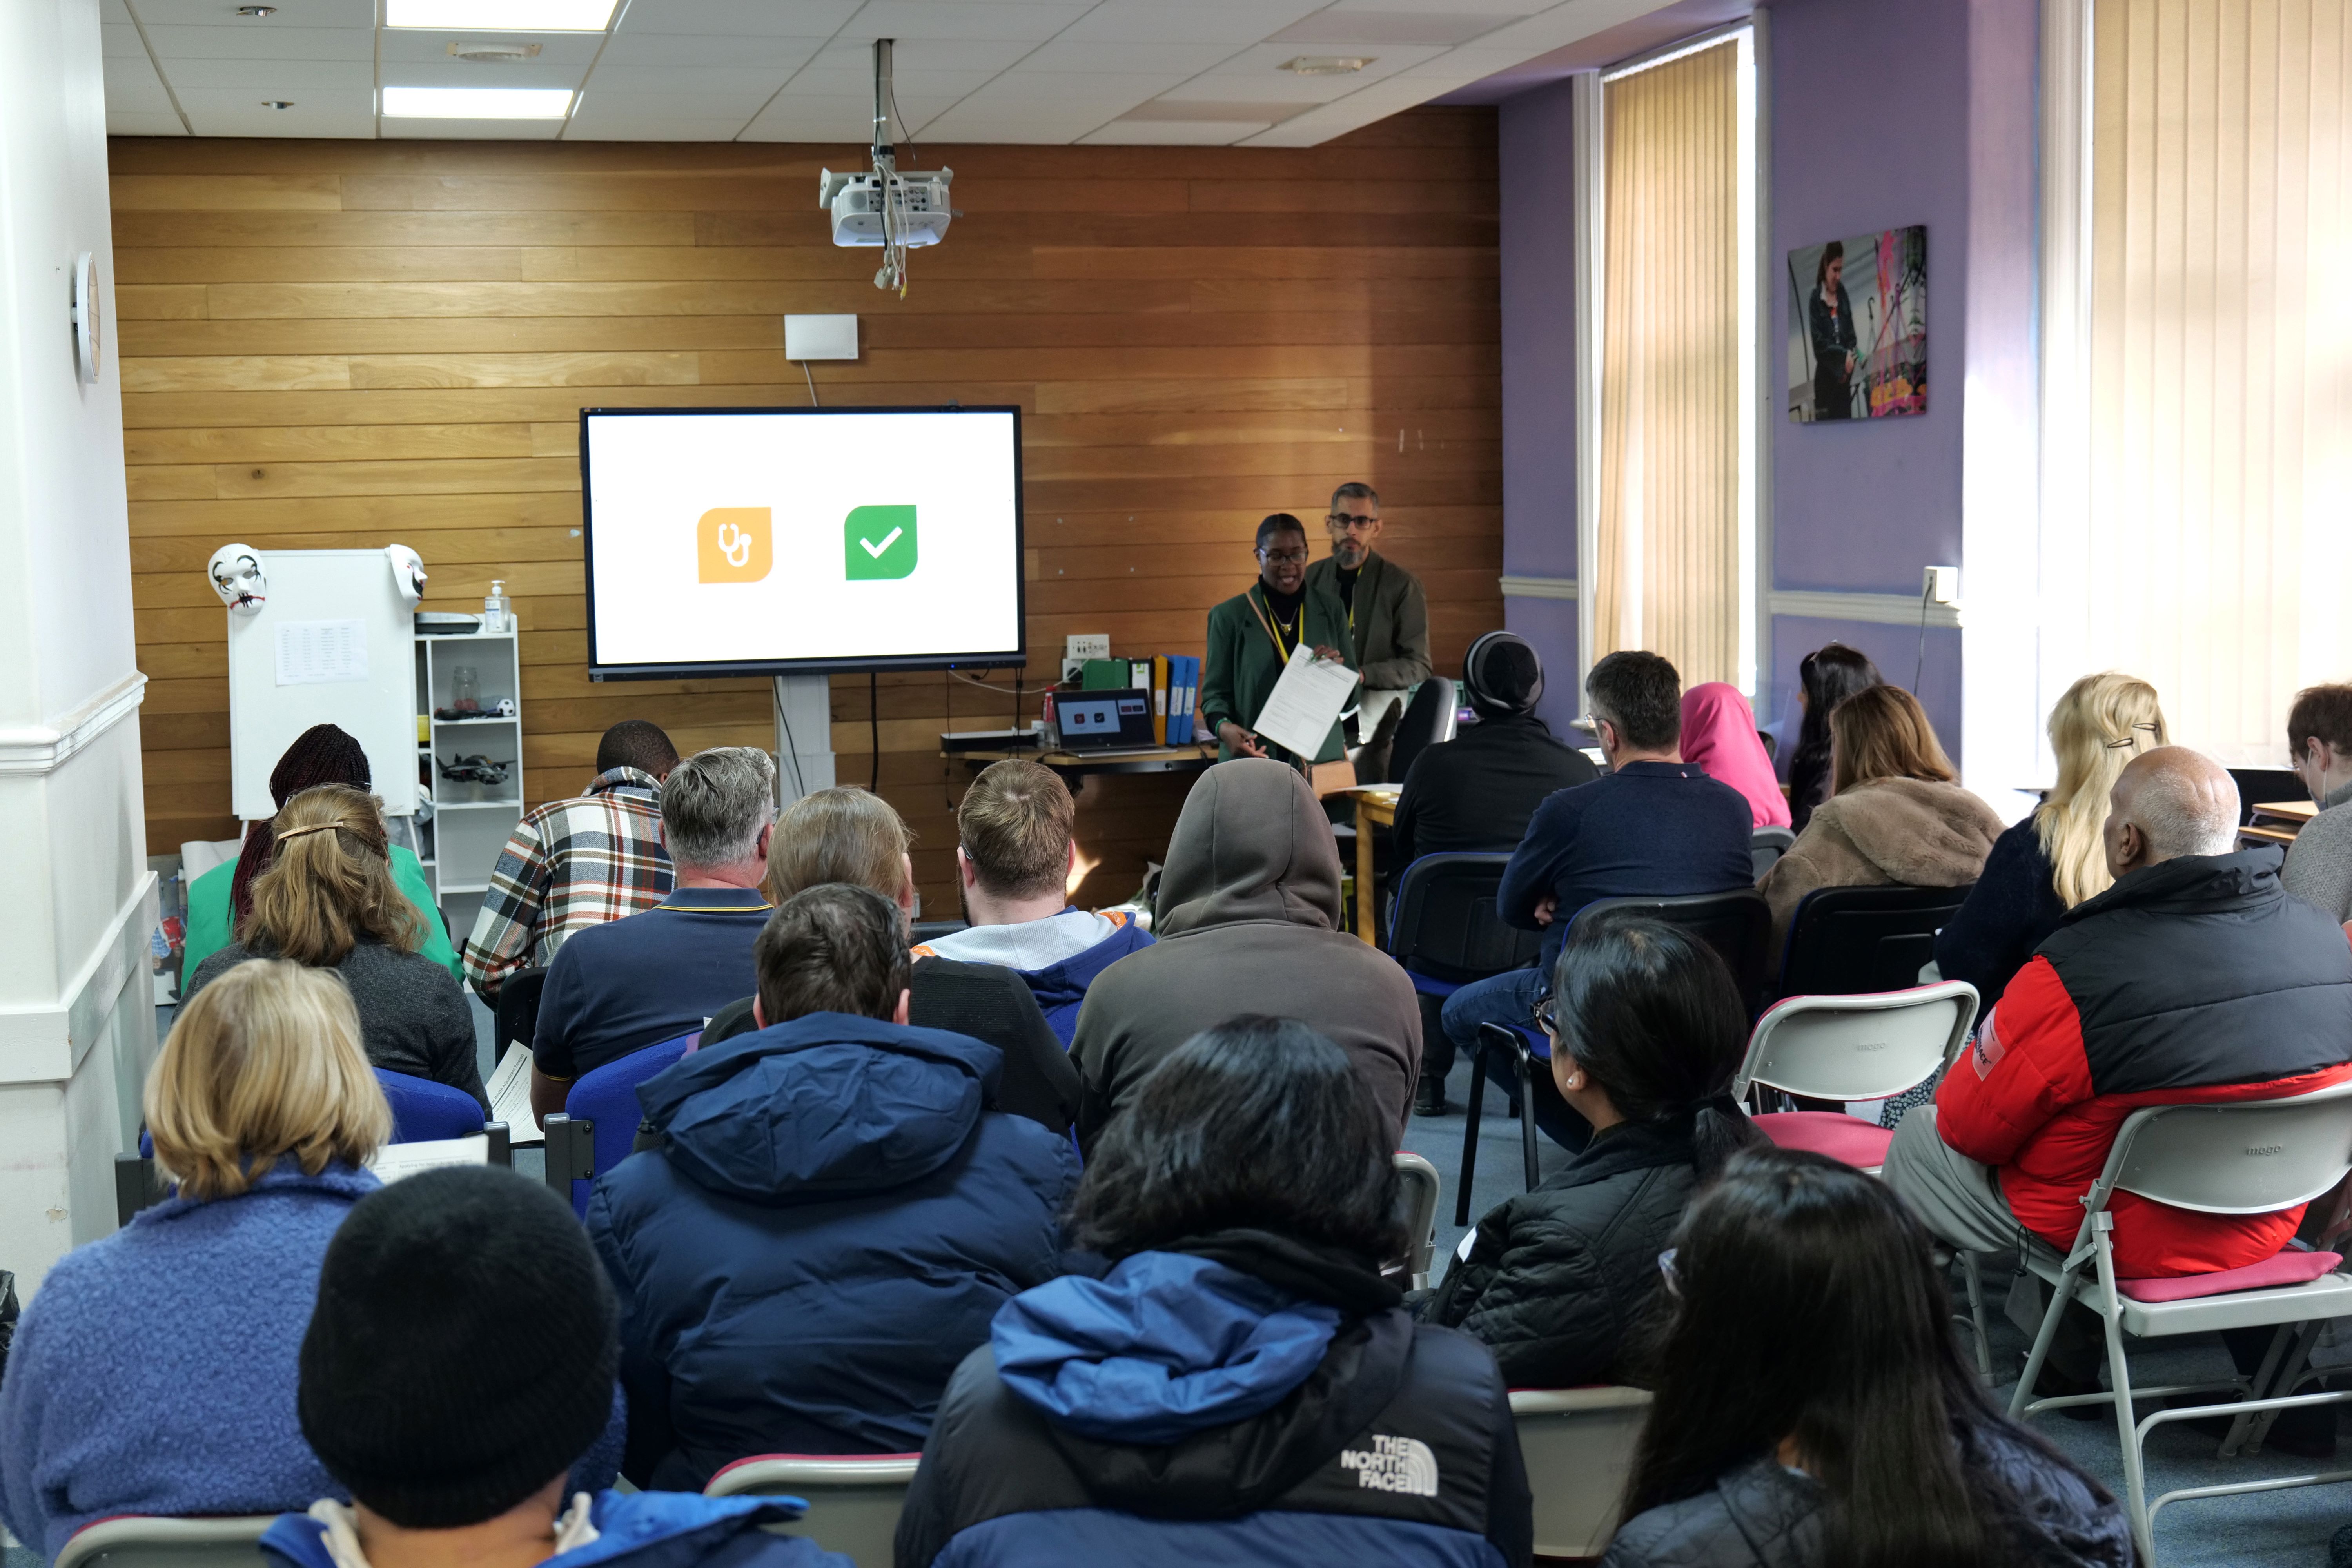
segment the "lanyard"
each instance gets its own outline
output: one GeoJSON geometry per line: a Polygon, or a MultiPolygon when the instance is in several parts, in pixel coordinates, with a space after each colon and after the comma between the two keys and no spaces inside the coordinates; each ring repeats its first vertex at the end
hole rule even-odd
{"type": "Polygon", "coordinates": [[[1286,666],[1297,643],[1303,643],[1305,600],[1302,595],[1298,616],[1298,626],[1293,648],[1285,648],[1276,621],[1273,620],[1270,604],[1261,607],[1260,601],[1262,595],[1255,587],[1246,596],[1253,610],[1276,647],[1279,661],[1286,666]]]}

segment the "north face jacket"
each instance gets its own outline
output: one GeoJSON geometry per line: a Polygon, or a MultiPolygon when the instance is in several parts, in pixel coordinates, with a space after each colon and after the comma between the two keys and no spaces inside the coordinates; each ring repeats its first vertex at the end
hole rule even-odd
{"type": "MultiPolygon", "coordinates": [[[[1768,1455],[1727,1472],[1705,1491],[1643,1512],[1619,1529],[1602,1562],[1602,1568],[1817,1568],[1822,1562],[1826,1489],[1809,1475],[1789,1469],[1768,1455]]],[[[2125,1512],[2105,1490],[2023,1433],[1995,1418],[1956,1425],[1963,1465],[1973,1479],[1996,1483],[2018,1503],[2003,1519],[2004,1568],[2127,1568],[2137,1561],[2125,1512]]]]}
{"type": "Polygon", "coordinates": [[[1471,1332],[1490,1348],[1509,1387],[1554,1388],[1626,1381],[1622,1352],[1629,1331],[1659,1288],[1658,1258],[1696,1185],[1691,1116],[1685,1114],[1655,1121],[1621,1124],[1600,1134],[1577,1158],[1527,1194],[1507,1200],[1480,1220],[1466,1258],[1455,1261],[1423,1313],[1426,1321],[1471,1332]]]}
{"type": "MultiPolygon", "coordinates": [[[[806,1511],[801,1500],[782,1497],[705,1498],[698,1495],[661,1492],[623,1493],[605,1489],[592,1498],[589,1521],[594,1537],[545,1559],[540,1568],[853,1568],[850,1558],[824,1551],[810,1538],[772,1533],[761,1526],[789,1523],[806,1511]]],[[[327,1525],[309,1513],[282,1514],[261,1537],[260,1551],[271,1568],[350,1568],[350,1560],[331,1551],[327,1525]]]]}
{"type": "Polygon", "coordinates": [[[1124,1258],[1099,1279],[1068,1277],[1014,1299],[950,1384],[899,1521],[897,1568],[1114,1562],[1134,1568],[1381,1563],[1502,1568],[1531,1560],[1531,1500],[1504,1385],[1486,1351],[1465,1334],[1412,1323],[1391,1287],[1365,1268],[1323,1270],[1316,1248],[1244,1230],[1191,1242],[1209,1252],[1143,1252],[1124,1258]]]}
{"type": "MultiPolygon", "coordinates": [[[[2343,927],[2280,889],[2278,849],[2267,847],[2220,856],[2179,858],[2131,871],[2105,892],[2070,910],[1979,1026],[1972,1048],[1946,1073],[1936,1097],[1938,1133],[1958,1152],[1998,1169],[2002,1195],[2023,1225],[2060,1251],[2071,1250],[2083,1221],[2082,1197],[2100,1174],[2122,1121],[2141,1106],[2276,1098],[2318,1089],[2352,1075],[2352,949],[2343,927]]],[[[2117,1190],[2111,1204],[2116,1270],[2123,1279],[2175,1276],[2248,1266],[2273,1256],[2296,1230],[2303,1206],[2250,1216],[2190,1213],[2117,1190]]]]}
{"type": "Polygon", "coordinates": [[[593,1191],[586,1225],[618,1294],[631,1433],[624,1473],[646,1487],[698,1490],[718,1468],[752,1454],[904,1453],[920,1447],[947,1381],[1007,1299],[1055,1273],[1059,1213],[1076,1184],[1077,1163],[1067,1141],[1028,1120],[982,1109],[1002,1064],[996,1048],[957,1034],[821,1012],[697,1051],[641,1086],[638,1098],[660,1144],[621,1162],[593,1191]]]}

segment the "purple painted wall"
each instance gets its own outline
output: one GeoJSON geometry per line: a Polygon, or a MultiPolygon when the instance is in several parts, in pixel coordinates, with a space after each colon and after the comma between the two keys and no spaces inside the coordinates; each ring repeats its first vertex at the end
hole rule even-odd
{"type": "MultiPolygon", "coordinates": [[[[1505,573],[1518,575],[1571,579],[1576,574],[1576,495],[1575,311],[1569,270],[1575,246],[1570,86],[1562,82],[1520,95],[1500,105],[1501,260],[1505,573]]],[[[1532,643],[1544,661],[1549,684],[1538,711],[1559,733],[1577,712],[1578,606],[1573,602],[1514,597],[1506,599],[1506,625],[1532,643]]]]}

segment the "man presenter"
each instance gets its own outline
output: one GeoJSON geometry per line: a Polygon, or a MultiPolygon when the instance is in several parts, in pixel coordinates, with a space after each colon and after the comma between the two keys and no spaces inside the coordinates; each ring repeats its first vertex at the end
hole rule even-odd
{"type": "Polygon", "coordinates": [[[1352,481],[1334,490],[1326,521],[1331,542],[1331,554],[1308,567],[1308,585],[1328,584],[1345,608],[1352,664],[1361,674],[1357,735],[1368,742],[1389,707],[1403,702],[1409,690],[1433,674],[1424,588],[1414,576],[1371,549],[1382,528],[1380,497],[1370,485],[1352,481]]]}

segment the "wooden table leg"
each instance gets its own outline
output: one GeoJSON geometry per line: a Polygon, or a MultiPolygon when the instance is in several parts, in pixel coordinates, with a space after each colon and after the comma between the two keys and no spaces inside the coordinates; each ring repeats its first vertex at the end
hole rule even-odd
{"type": "Polygon", "coordinates": [[[1368,814],[1368,804],[1359,797],[1355,809],[1356,849],[1356,932],[1365,943],[1376,945],[1375,921],[1373,825],[1368,814]]]}

